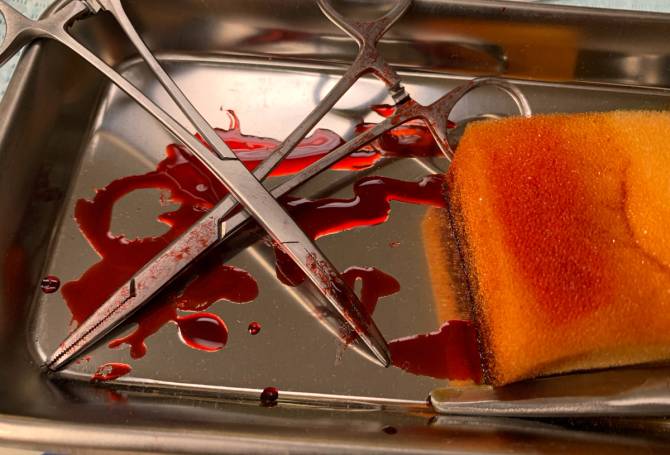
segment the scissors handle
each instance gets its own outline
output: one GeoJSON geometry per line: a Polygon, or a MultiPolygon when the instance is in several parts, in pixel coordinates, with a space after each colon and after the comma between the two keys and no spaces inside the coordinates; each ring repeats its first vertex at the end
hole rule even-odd
{"type": "Polygon", "coordinates": [[[0,12],[4,18],[6,29],[0,48],[0,65],[5,63],[20,50],[37,38],[49,37],[61,42],[66,28],[72,21],[89,12],[89,6],[80,0],[72,1],[56,12],[43,19],[35,21],[28,18],[15,9],[4,0],[0,0],[0,12]]]}
{"type": "Polygon", "coordinates": [[[526,98],[519,88],[505,80],[492,77],[483,77],[474,79],[454,89],[433,103],[427,106],[419,106],[417,109],[418,113],[417,118],[422,118],[425,122],[431,132],[442,152],[449,160],[453,159],[454,151],[449,142],[448,135],[449,116],[458,102],[468,93],[480,87],[487,86],[492,86],[506,93],[514,102],[521,115],[527,117],[531,116],[532,111],[526,98]]]}
{"type": "Polygon", "coordinates": [[[333,7],[329,0],[317,0],[318,5],[324,14],[330,20],[351,37],[362,47],[367,43],[375,46],[387,30],[396,22],[400,19],[412,3],[412,0],[400,0],[386,13],[380,18],[369,21],[356,21],[348,20],[333,7]]]}
{"type": "Polygon", "coordinates": [[[317,4],[328,19],[356,41],[359,47],[358,55],[345,75],[341,80],[347,80],[352,84],[358,78],[367,73],[373,73],[389,87],[389,92],[396,104],[404,103],[409,97],[403,86],[400,78],[393,68],[388,64],[378,50],[377,45],[383,35],[407,10],[411,4],[412,0],[399,0],[394,7],[380,18],[372,21],[355,21],[347,19],[333,8],[329,0],[317,0],[317,4]]]}

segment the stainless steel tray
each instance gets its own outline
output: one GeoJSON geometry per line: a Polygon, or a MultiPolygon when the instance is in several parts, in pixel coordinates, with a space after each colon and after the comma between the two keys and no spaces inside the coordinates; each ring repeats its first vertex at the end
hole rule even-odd
{"type": "MultiPolygon", "coordinates": [[[[338,346],[294,301],[302,297],[278,284],[266,267],[272,257],[261,241],[233,256],[229,263],[249,270],[259,281],[261,296],[249,305],[215,304],[211,309],[227,320],[231,342],[216,354],[197,352],[180,344],[174,327],[166,326],[149,340],[148,356],[132,362],[134,372],[114,383],[96,387],[88,383],[94,368],[107,361],[130,361],[127,350],[96,349],[89,361],[73,365],[60,376],[48,378],[40,374],[38,364],[66,336],[71,316],[59,294],[42,295],[36,285],[46,272],[68,282],[98,260],[72,221],[73,203],[118,177],[145,172],[153,168],[173,140],[147,115],[82,62],[55,43],[39,43],[25,53],[1,106],[0,165],[0,250],[4,258],[0,302],[0,359],[0,439],[54,446],[181,451],[343,451],[480,452],[549,450],[556,444],[567,450],[608,449],[652,450],[666,445],[663,420],[613,420],[595,425],[565,421],[542,422],[436,417],[424,400],[430,390],[447,383],[394,370],[382,370],[346,351],[338,361],[338,346]],[[274,408],[258,408],[258,391],[269,384],[281,388],[282,403],[274,408]],[[252,339],[245,333],[248,321],[264,320],[263,334],[252,339]],[[601,435],[600,428],[619,433],[642,427],[641,434],[601,435]],[[390,424],[399,431],[395,436],[381,430],[390,424]]],[[[583,10],[500,2],[439,2],[416,0],[412,8],[390,33],[381,50],[402,70],[410,93],[421,102],[431,101],[472,74],[498,74],[518,79],[535,112],[603,110],[619,108],[666,108],[670,94],[665,88],[667,48],[662,37],[670,22],[663,16],[583,10]],[[611,24],[624,24],[632,37],[623,41],[611,24]]],[[[354,46],[332,27],[310,0],[195,1],[128,0],[128,9],[144,36],[194,102],[214,125],[228,126],[225,109],[234,109],[246,134],[283,138],[301,120],[353,56],[354,46]]],[[[318,242],[337,266],[376,266],[400,279],[401,292],[380,302],[375,318],[388,339],[437,329],[419,227],[424,207],[395,203],[389,223],[325,238],[318,242]]],[[[166,96],[137,60],[111,21],[101,16],[78,25],[75,34],[151,96],[168,105],[166,96]]],[[[348,137],[360,119],[375,120],[368,107],[385,100],[376,81],[362,80],[320,125],[348,137]]],[[[121,201],[112,229],[132,235],[147,235],[161,229],[153,219],[160,209],[155,192],[140,192],[121,201]]],[[[458,107],[453,120],[514,112],[510,102],[495,92],[483,90],[470,94],[458,107]]],[[[323,187],[335,188],[328,195],[351,196],[350,184],[357,175],[330,171],[299,191],[304,196],[324,195],[323,187]]],[[[396,160],[374,170],[374,174],[416,179],[427,172],[417,161],[396,160]]],[[[558,386],[536,381],[520,385],[508,397],[532,398],[550,395],[558,386]]],[[[638,397],[649,370],[627,368],[624,391],[638,397]]],[[[577,380],[590,385],[581,397],[597,391],[599,374],[581,374],[577,380]]],[[[655,368],[652,373],[667,387],[670,370],[655,368]]],[[[483,391],[502,398],[508,389],[483,391]]],[[[357,2],[362,13],[367,2],[357,2]]]]}

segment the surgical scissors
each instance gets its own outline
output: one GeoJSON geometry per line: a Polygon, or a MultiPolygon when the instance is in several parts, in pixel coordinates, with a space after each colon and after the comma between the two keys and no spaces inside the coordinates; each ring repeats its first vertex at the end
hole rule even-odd
{"type": "MultiPolygon", "coordinates": [[[[126,319],[173,279],[177,273],[225,235],[225,224],[219,222],[235,208],[237,202],[231,198],[226,198],[217,206],[217,210],[207,215],[196,225],[197,229],[188,230],[192,235],[179,238],[158,256],[147,264],[130,280],[110,297],[82,326],[86,326],[86,330],[73,332],[47,362],[48,367],[55,370],[60,368],[126,319]],[[137,294],[141,282],[142,292],[137,294]],[[195,242],[196,236],[201,241],[195,242]]],[[[377,44],[383,35],[404,13],[411,4],[411,0],[401,0],[388,12],[379,19],[363,22],[350,22],[334,10],[326,0],[316,0],[319,6],[326,16],[353,38],[359,46],[359,51],[353,63],[327,95],[273,153],[254,170],[254,175],[259,179],[264,179],[281,160],[291,152],[295,147],[361,76],[371,72],[386,84],[392,97],[397,104],[409,100],[399,77],[378,52],[377,44]]],[[[308,265],[316,268],[315,274],[331,276],[331,289],[335,289],[335,295],[344,293],[345,301],[353,302],[342,308],[338,307],[339,302],[331,298],[330,304],[338,310],[336,314],[317,302],[312,302],[313,310],[321,320],[328,322],[330,326],[343,324],[337,319],[355,317],[350,323],[361,336],[369,351],[386,366],[390,363],[383,338],[369,316],[360,312],[357,299],[340,279],[339,275],[333,276],[334,270],[323,256],[313,255],[307,258],[308,265]]],[[[216,149],[222,146],[217,141],[222,142],[205,121],[190,104],[162,68],[134,28],[122,7],[120,0],[90,0],[95,6],[95,11],[107,10],[114,16],[154,73],[166,87],[173,98],[185,111],[205,138],[216,149]]],[[[356,339],[349,334],[344,337],[351,343],[356,339]]]]}
{"type": "MultiPolygon", "coordinates": [[[[27,19],[3,1],[0,1],[0,9],[7,25],[6,35],[0,48],[0,62],[4,62],[22,47],[37,38],[55,39],[73,50],[98,69],[165,126],[172,133],[193,152],[195,157],[219,178],[230,192],[271,236],[277,245],[293,259],[329,302],[332,312],[330,320],[338,323],[341,337],[350,342],[360,340],[372,359],[384,366],[391,364],[385,340],[370,317],[362,311],[357,297],[346,285],[333,266],[264,187],[245,167],[192,105],[147,49],[141,45],[138,49],[168,92],[212,148],[211,150],[125,79],[74,39],[66,30],[71,23],[87,14],[100,12],[102,5],[96,0],[75,0],[44,20],[34,21],[27,19]]],[[[103,308],[76,328],[47,361],[47,367],[58,364],[59,360],[77,354],[101,336],[100,330],[115,315],[129,316],[137,308],[128,302],[154,295],[155,290],[143,282],[131,280],[130,285],[120,290],[125,300],[113,309],[103,308]]],[[[122,9],[120,2],[111,1],[106,4],[112,12],[119,13],[122,9]]],[[[313,309],[319,313],[323,310],[316,302],[313,309]]],[[[126,15],[118,14],[122,21],[126,15]]]]}

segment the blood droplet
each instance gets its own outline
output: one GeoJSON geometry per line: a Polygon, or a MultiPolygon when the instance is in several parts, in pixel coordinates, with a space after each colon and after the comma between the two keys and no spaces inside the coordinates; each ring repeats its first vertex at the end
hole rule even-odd
{"type": "Polygon", "coordinates": [[[381,117],[388,118],[393,115],[396,109],[396,107],[392,105],[386,104],[380,104],[376,105],[372,105],[371,108],[374,112],[381,116],[381,117]]]}
{"type": "Polygon", "coordinates": [[[55,293],[60,287],[60,279],[57,277],[52,275],[48,275],[41,280],[40,287],[43,293],[48,294],[55,293]]]}
{"type": "Polygon", "coordinates": [[[260,399],[262,406],[270,407],[275,406],[277,403],[279,395],[279,390],[275,387],[267,387],[261,392],[260,399]]]}
{"type": "Polygon", "coordinates": [[[228,338],[228,330],[223,320],[217,315],[210,313],[198,313],[179,317],[176,321],[179,327],[181,337],[185,344],[195,349],[210,352],[218,351],[226,345],[228,338]]]}
{"type": "Polygon", "coordinates": [[[249,322],[248,329],[249,334],[254,335],[258,334],[261,330],[261,324],[255,321],[254,321],[250,323],[249,322]]]}
{"type": "Polygon", "coordinates": [[[382,430],[383,432],[389,435],[394,435],[398,433],[398,429],[392,426],[386,426],[382,428],[382,430]]]}

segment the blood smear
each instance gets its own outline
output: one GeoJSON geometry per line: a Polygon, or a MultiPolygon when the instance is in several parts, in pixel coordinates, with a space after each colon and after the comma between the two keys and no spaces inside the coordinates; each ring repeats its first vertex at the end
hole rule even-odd
{"type": "Polygon", "coordinates": [[[122,363],[107,363],[100,366],[96,371],[92,377],[90,382],[102,382],[114,380],[127,374],[131,372],[132,368],[128,364],[122,363]]]}

